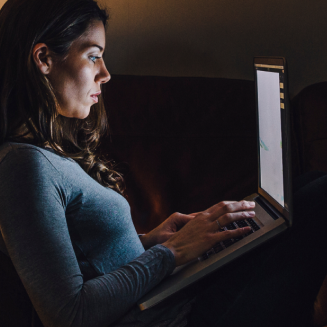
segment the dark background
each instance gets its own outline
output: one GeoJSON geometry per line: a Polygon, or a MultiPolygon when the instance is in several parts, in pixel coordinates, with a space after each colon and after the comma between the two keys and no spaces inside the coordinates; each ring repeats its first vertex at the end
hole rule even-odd
{"type": "Polygon", "coordinates": [[[111,17],[107,33],[107,50],[105,55],[107,67],[112,74],[127,75],[176,76],[212,77],[253,80],[252,60],[254,56],[286,56],[289,65],[290,92],[293,97],[307,85],[327,80],[327,45],[326,41],[327,21],[327,1],[323,0],[203,0],[100,0],[100,3],[111,9],[111,17]]]}

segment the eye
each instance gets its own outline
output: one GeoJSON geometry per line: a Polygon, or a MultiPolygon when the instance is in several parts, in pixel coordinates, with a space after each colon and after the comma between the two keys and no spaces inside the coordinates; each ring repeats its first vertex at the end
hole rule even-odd
{"type": "Polygon", "coordinates": [[[89,58],[93,63],[97,62],[95,61],[99,59],[102,57],[94,56],[90,56],[89,58]]]}

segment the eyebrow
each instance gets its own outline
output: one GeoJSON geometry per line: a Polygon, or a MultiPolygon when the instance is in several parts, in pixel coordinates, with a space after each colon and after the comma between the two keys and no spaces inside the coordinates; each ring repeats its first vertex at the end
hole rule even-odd
{"type": "Polygon", "coordinates": [[[90,47],[96,47],[100,49],[100,51],[101,51],[105,50],[100,46],[96,44],[92,44],[94,45],[90,45],[90,47]]]}

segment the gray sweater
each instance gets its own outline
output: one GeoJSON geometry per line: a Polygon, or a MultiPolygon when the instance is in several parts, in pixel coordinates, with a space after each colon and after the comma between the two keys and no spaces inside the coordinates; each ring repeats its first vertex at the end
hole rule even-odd
{"type": "Polygon", "coordinates": [[[111,189],[103,187],[83,171],[74,160],[65,158],[49,150],[26,144],[6,143],[0,147],[0,250],[10,257],[21,280],[40,318],[45,326],[107,326],[126,314],[134,306],[130,312],[136,313],[135,302],[164,278],[172,272],[175,266],[174,257],[171,251],[162,245],[156,245],[145,252],[132,222],[128,202],[120,195],[111,189]]]}

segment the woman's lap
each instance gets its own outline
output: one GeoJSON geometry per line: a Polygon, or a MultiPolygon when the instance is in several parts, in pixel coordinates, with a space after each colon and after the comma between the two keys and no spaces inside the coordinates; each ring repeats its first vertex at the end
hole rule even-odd
{"type": "Polygon", "coordinates": [[[294,224],[292,228],[268,243],[265,244],[215,273],[196,285],[191,290],[198,294],[196,302],[189,317],[189,326],[252,326],[307,326],[310,320],[314,301],[324,278],[327,273],[327,263],[325,259],[327,252],[327,174],[314,172],[303,176],[295,182],[294,211],[294,224]]]}

